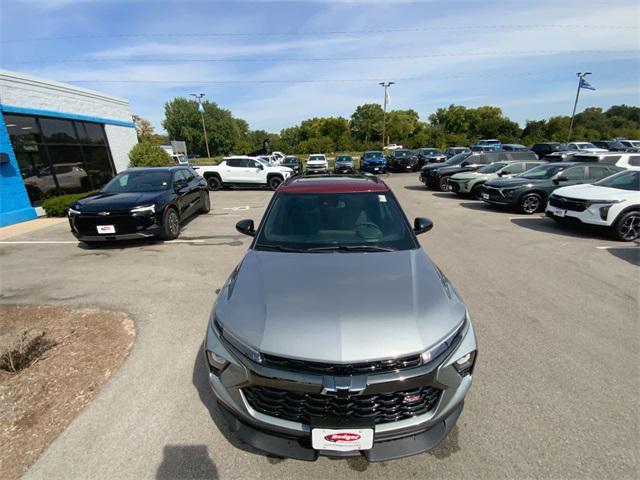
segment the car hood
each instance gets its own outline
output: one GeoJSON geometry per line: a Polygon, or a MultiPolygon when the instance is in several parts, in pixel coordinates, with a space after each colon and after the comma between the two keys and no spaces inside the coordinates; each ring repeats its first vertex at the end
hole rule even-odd
{"type": "Polygon", "coordinates": [[[266,167],[266,170],[270,172],[279,172],[283,173],[285,172],[289,172],[289,173],[293,171],[292,168],[283,166],[270,166],[266,167]]]}
{"type": "Polygon", "coordinates": [[[155,203],[163,195],[168,191],[161,192],[142,192],[120,193],[106,193],[100,192],[80,200],[75,204],[80,207],[83,212],[113,211],[128,210],[135,207],[149,205],[155,203]]]}
{"type": "Polygon", "coordinates": [[[361,362],[418,353],[427,350],[453,330],[465,316],[465,307],[454,288],[421,249],[404,251],[365,253],[321,253],[313,254],[269,252],[250,250],[220,293],[214,311],[220,323],[244,342],[264,353],[303,360],[340,363],[361,362]]]}
{"type": "Polygon", "coordinates": [[[353,166],[354,162],[352,161],[336,161],[336,166],[338,165],[349,166],[353,166]]]}
{"type": "Polygon", "coordinates": [[[385,162],[386,160],[386,158],[382,157],[372,157],[364,159],[363,158],[363,162],[368,163],[368,162],[375,163],[385,162]]]}
{"type": "Polygon", "coordinates": [[[455,180],[462,180],[483,179],[487,179],[497,177],[497,174],[483,174],[475,172],[462,172],[460,173],[454,174],[451,178],[455,180]]]}
{"type": "Polygon", "coordinates": [[[533,179],[519,178],[508,178],[506,179],[500,178],[489,181],[484,185],[497,188],[515,188],[526,185],[537,185],[550,182],[550,179],[533,179]]]}
{"type": "Polygon", "coordinates": [[[577,185],[562,187],[554,191],[554,195],[583,200],[623,200],[635,198],[640,200],[640,193],[632,191],[587,184],[580,184],[582,185],[577,185]]]}

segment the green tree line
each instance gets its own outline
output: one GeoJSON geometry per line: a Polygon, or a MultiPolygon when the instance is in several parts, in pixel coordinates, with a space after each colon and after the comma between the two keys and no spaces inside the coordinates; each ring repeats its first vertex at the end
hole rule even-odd
{"type": "MultiPolygon", "coordinates": [[[[209,146],[212,155],[242,154],[260,149],[265,139],[269,139],[271,149],[300,154],[325,152],[356,151],[380,148],[382,144],[383,110],[379,104],[365,104],[358,106],[350,117],[318,117],[305,120],[298,125],[286,128],[277,133],[250,129],[248,123],[212,102],[206,101],[203,106],[209,146]]],[[[469,108],[459,105],[451,105],[446,108],[439,108],[425,120],[421,120],[418,113],[413,109],[388,111],[386,118],[386,136],[389,143],[401,144],[407,148],[461,146],[471,145],[481,138],[497,138],[506,143],[521,143],[528,145],[542,141],[566,141],[570,122],[570,116],[557,116],[542,120],[528,120],[523,128],[503,114],[500,108],[492,106],[469,108]]],[[[606,110],[599,108],[588,108],[576,115],[572,137],[574,141],[609,139],[617,137],[640,138],[640,106],[615,105],[606,110]]],[[[201,118],[196,101],[184,98],[175,98],[165,104],[165,118],[162,124],[171,139],[186,141],[189,152],[206,156],[201,118]]]]}

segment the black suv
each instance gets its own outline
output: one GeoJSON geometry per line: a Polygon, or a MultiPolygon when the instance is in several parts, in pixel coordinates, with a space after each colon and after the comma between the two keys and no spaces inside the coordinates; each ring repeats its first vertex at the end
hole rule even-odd
{"type": "Polygon", "coordinates": [[[569,148],[566,144],[562,144],[557,142],[547,142],[543,143],[538,143],[532,146],[531,149],[538,157],[540,160],[547,155],[557,152],[563,152],[569,150],[569,148]]]}
{"type": "Polygon", "coordinates": [[[416,171],[418,168],[418,158],[411,150],[405,149],[398,149],[391,152],[388,159],[389,166],[393,171],[397,172],[416,171]]]}
{"type": "Polygon", "coordinates": [[[439,189],[442,191],[448,191],[447,179],[452,175],[463,172],[476,170],[483,166],[499,161],[521,161],[538,160],[533,152],[512,152],[495,151],[491,152],[474,152],[467,154],[458,154],[442,164],[425,165],[421,170],[421,181],[429,188],[439,189]]]}
{"type": "Polygon", "coordinates": [[[293,175],[300,175],[302,167],[299,158],[296,156],[287,156],[281,161],[281,166],[287,167],[293,169],[293,175]]]}
{"type": "Polygon", "coordinates": [[[448,157],[437,148],[420,148],[416,150],[416,155],[418,159],[418,168],[420,168],[426,164],[431,163],[440,163],[444,162],[448,157]]]}

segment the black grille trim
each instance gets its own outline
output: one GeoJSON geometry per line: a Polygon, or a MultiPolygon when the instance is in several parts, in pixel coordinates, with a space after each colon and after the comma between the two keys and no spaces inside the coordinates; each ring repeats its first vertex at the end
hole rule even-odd
{"type": "Polygon", "coordinates": [[[558,208],[572,211],[581,212],[585,210],[588,206],[586,201],[572,199],[564,197],[558,196],[551,196],[549,200],[550,205],[558,208]]]}
{"type": "Polygon", "coordinates": [[[270,416],[300,423],[308,424],[311,417],[351,417],[370,420],[377,424],[393,422],[424,414],[434,409],[441,396],[442,390],[429,386],[403,391],[369,395],[358,395],[344,398],[328,395],[296,392],[260,386],[250,386],[242,390],[247,401],[254,410],[270,416]]]}
{"type": "Polygon", "coordinates": [[[263,365],[278,369],[303,372],[315,374],[345,376],[363,374],[369,374],[401,370],[405,369],[418,367],[422,365],[420,354],[394,359],[381,360],[363,363],[345,364],[339,364],[316,362],[286,358],[265,354],[263,365]]]}

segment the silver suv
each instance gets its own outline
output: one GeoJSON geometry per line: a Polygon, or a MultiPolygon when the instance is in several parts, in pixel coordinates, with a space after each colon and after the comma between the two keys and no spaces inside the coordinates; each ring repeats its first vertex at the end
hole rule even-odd
{"type": "Polygon", "coordinates": [[[272,455],[314,461],[319,455],[338,456],[363,455],[370,461],[381,461],[420,453],[438,446],[456,423],[471,385],[476,355],[476,341],[469,315],[457,291],[421,248],[415,236],[432,229],[429,219],[416,218],[412,229],[389,187],[377,177],[298,177],[285,181],[275,193],[257,230],[252,220],[239,221],[237,230],[254,238],[247,254],[224,285],[211,312],[205,343],[205,358],[210,386],[230,426],[242,441],[272,455]]]}

